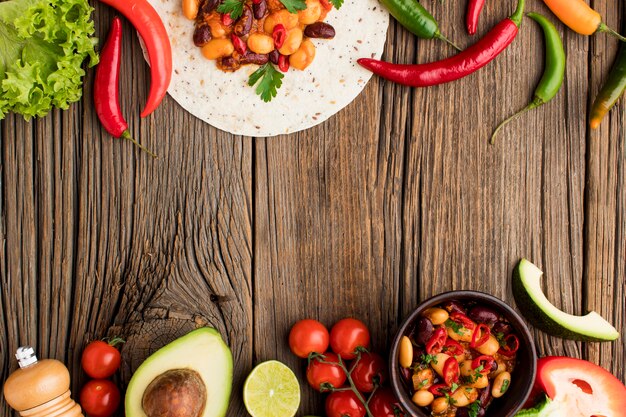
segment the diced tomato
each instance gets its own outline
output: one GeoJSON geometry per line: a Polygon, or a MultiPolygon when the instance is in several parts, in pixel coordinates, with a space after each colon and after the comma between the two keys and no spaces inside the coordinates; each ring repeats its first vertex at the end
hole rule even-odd
{"type": "Polygon", "coordinates": [[[432,337],[428,341],[426,345],[426,350],[427,354],[436,354],[441,352],[443,347],[446,342],[447,338],[447,332],[445,328],[439,327],[434,333],[432,337]]]}
{"type": "Polygon", "coordinates": [[[458,361],[454,357],[449,357],[444,364],[442,372],[445,383],[449,386],[454,383],[458,382],[460,373],[458,361]]]}
{"type": "Polygon", "coordinates": [[[491,370],[492,367],[496,360],[491,356],[486,355],[482,355],[477,357],[473,360],[471,365],[472,369],[476,370],[482,366],[481,370],[479,372],[483,374],[488,374],[491,370]]]}
{"type": "Polygon", "coordinates": [[[463,354],[465,351],[464,347],[458,342],[450,338],[448,338],[442,348],[441,352],[454,356],[458,356],[463,354]]]}
{"type": "Polygon", "coordinates": [[[490,327],[485,324],[478,324],[473,331],[472,338],[470,343],[470,347],[474,348],[478,347],[482,345],[489,340],[490,332],[490,327]]]}
{"type": "Polygon", "coordinates": [[[449,316],[451,320],[457,323],[462,325],[466,328],[472,330],[476,327],[476,323],[475,323],[468,317],[464,314],[456,312],[452,312],[449,316]]]}
{"type": "Polygon", "coordinates": [[[518,351],[520,343],[518,337],[513,334],[509,334],[503,338],[504,343],[501,347],[498,352],[499,353],[506,356],[512,356],[518,351]]]}

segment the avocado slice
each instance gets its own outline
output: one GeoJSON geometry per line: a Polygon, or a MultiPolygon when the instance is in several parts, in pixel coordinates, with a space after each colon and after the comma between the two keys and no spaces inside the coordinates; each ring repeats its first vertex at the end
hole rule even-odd
{"type": "Polygon", "coordinates": [[[137,368],[128,385],[125,398],[125,412],[127,417],[185,416],[192,417],[224,417],[228,407],[232,384],[233,364],[231,351],[222,339],[218,331],[212,328],[205,327],[190,332],[158,350],[149,357],[137,368]]]}
{"type": "Polygon", "coordinates": [[[513,292],[517,305],[525,316],[534,326],[551,335],[563,338],[582,341],[612,341],[620,337],[619,332],[596,312],[591,312],[584,316],[576,316],[565,313],[557,308],[546,298],[541,287],[541,279],[543,272],[536,266],[526,259],[522,259],[513,271],[513,292]]]}

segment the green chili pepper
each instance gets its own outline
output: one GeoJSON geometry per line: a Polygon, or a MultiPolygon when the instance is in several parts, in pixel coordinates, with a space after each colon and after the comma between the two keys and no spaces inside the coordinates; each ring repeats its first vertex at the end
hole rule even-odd
{"type": "Polygon", "coordinates": [[[619,99],[626,89],[626,46],[622,45],[619,51],[612,69],[607,79],[595,100],[591,110],[590,127],[595,130],[600,124],[602,120],[619,99]]]}
{"type": "Polygon", "coordinates": [[[380,2],[401,25],[417,36],[424,39],[438,39],[446,42],[459,51],[461,49],[445,37],[441,33],[437,22],[431,14],[416,0],[380,0],[380,2]]]}
{"type": "Polygon", "coordinates": [[[559,33],[553,24],[548,19],[541,15],[536,13],[528,13],[527,16],[537,22],[543,29],[546,47],[545,60],[546,60],[544,73],[534,93],[534,100],[524,108],[512,116],[502,122],[495,130],[491,138],[491,144],[494,143],[497,133],[509,122],[515,119],[523,114],[548,102],[556,96],[563,83],[565,72],[566,58],[562,40],[559,33]]]}

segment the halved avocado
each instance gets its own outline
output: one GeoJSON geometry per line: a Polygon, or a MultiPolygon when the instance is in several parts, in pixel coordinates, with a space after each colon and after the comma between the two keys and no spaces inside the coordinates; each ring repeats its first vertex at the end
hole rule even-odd
{"type": "Polygon", "coordinates": [[[536,266],[526,259],[522,259],[513,271],[513,293],[518,307],[526,318],[536,327],[553,336],[582,341],[609,341],[616,340],[620,336],[617,330],[596,312],[591,312],[584,316],[576,316],[565,313],[557,308],[546,298],[541,287],[541,279],[543,272],[536,266]]]}
{"type": "Polygon", "coordinates": [[[232,383],[233,364],[231,351],[215,329],[206,327],[195,330],[163,347],[146,359],[134,373],[127,388],[125,399],[125,412],[127,417],[224,417],[228,407],[232,383]]]}

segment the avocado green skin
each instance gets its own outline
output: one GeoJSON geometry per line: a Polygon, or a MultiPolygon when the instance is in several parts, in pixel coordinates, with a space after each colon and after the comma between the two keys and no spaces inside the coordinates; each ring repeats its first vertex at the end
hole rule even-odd
{"type": "Polygon", "coordinates": [[[518,263],[513,272],[512,286],[514,298],[519,309],[527,320],[535,327],[550,335],[566,339],[588,342],[601,342],[613,340],[614,339],[605,339],[586,336],[568,329],[545,314],[539,307],[530,297],[522,281],[520,270],[521,262],[518,263]]]}

